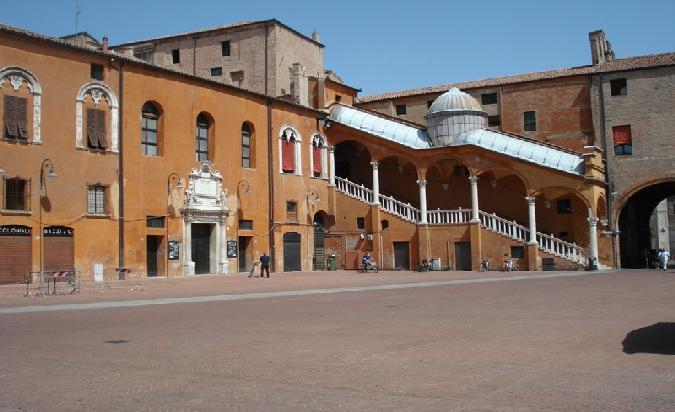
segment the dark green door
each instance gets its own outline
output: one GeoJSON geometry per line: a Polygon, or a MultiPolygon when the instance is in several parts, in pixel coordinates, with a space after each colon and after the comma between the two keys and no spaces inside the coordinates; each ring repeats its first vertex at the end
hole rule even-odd
{"type": "Polygon", "coordinates": [[[472,269],[471,252],[471,246],[470,242],[456,242],[455,245],[455,260],[456,270],[469,271],[472,269]]]}
{"type": "Polygon", "coordinates": [[[301,237],[299,233],[293,232],[283,234],[283,245],[284,267],[284,272],[295,271],[301,271],[301,237]]]}
{"type": "Polygon", "coordinates": [[[210,244],[211,230],[212,228],[210,224],[191,224],[192,242],[192,259],[195,264],[195,274],[205,274],[210,273],[210,244]]]}
{"type": "Polygon", "coordinates": [[[394,269],[399,270],[410,270],[409,247],[409,242],[393,242],[394,250],[394,269]]]}

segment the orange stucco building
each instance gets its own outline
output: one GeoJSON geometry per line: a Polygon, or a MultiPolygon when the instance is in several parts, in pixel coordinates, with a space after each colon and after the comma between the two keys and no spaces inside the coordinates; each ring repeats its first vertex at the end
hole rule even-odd
{"type": "MultiPolygon", "coordinates": [[[[99,273],[124,267],[144,276],[188,276],[201,273],[232,274],[248,270],[263,252],[272,255],[274,271],[325,270],[327,257],[334,254],[338,268],[355,269],[364,253],[371,252],[384,269],[413,269],[420,259],[430,259],[438,269],[475,270],[483,257],[498,266],[505,255],[515,258],[521,269],[573,268],[610,263],[611,246],[597,235],[596,223],[605,216],[604,172],[600,149],[574,143],[575,150],[488,128],[488,115],[471,96],[454,89],[437,97],[427,112],[427,124],[406,121],[352,106],[358,90],[343,84],[333,76],[308,79],[306,105],[163,67],[115,51],[97,50],[2,25],[0,29],[0,109],[5,121],[0,146],[3,206],[0,215],[1,282],[23,281],[25,273],[76,268],[84,278],[95,279],[99,273]]],[[[501,97],[519,100],[516,91],[501,97]]]]}

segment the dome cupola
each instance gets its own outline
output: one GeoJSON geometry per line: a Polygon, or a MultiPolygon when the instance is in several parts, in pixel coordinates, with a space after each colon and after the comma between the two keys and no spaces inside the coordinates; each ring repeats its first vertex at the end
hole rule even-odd
{"type": "Polygon", "coordinates": [[[452,145],[456,137],[470,130],[483,129],[487,128],[487,115],[482,109],[479,103],[472,97],[456,88],[452,88],[447,92],[438,97],[429,108],[427,115],[427,132],[432,145],[436,147],[452,145]]]}

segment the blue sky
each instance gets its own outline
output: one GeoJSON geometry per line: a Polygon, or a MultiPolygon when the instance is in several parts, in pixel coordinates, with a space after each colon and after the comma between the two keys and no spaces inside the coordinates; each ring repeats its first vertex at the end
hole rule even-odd
{"type": "MultiPolygon", "coordinates": [[[[240,21],[275,18],[308,36],[317,29],[325,46],[325,67],[335,71],[350,85],[363,89],[363,95],[461,81],[590,64],[588,31],[604,29],[618,57],[675,51],[675,0],[608,1],[570,0],[552,2],[544,0],[424,1],[375,0],[303,1],[222,0],[218,1],[196,0],[184,1],[160,0],[80,0],[79,30],[89,32],[98,38],[108,35],[112,44],[178,33],[240,21]]],[[[75,32],[75,0],[26,0],[13,2],[4,8],[0,22],[48,35],[59,36],[75,32]]]]}

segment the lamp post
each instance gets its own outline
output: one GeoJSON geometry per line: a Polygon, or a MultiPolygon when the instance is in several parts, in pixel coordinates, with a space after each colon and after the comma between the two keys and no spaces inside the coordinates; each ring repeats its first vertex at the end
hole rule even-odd
{"type": "Polygon", "coordinates": [[[166,238],[166,266],[165,270],[167,279],[169,275],[169,254],[170,250],[169,245],[169,220],[170,216],[169,211],[170,204],[169,201],[171,193],[171,183],[177,180],[176,189],[180,190],[184,187],[181,179],[179,173],[173,172],[168,175],[167,180],[167,215],[165,224],[166,238]]]}
{"type": "Polygon", "coordinates": [[[42,193],[44,189],[45,198],[47,195],[47,182],[45,178],[45,169],[49,166],[49,172],[47,173],[47,177],[52,178],[57,177],[54,167],[53,161],[49,158],[45,158],[42,162],[40,169],[40,182],[39,205],[39,228],[40,250],[40,273],[44,272],[43,271],[43,239],[44,235],[43,231],[42,212],[43,207],[42,200],[43,196],[42,193]]]}

